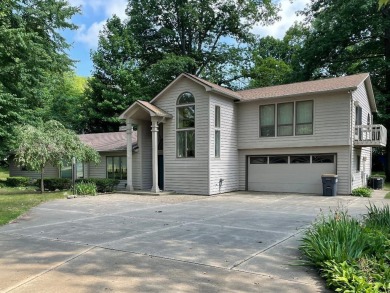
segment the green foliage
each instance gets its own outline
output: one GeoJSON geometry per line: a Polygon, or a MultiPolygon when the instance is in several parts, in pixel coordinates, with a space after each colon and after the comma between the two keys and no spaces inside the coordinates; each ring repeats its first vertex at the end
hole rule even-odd
{"type": "Polygon", "coordinates": [[[181,73],[186,72],[205,77],[211,81],[231,87],[239,80],[243,78],[241,71],[245,57],[245,46],[254,39],[251,30],[255,24],[262,24],[272,22],[279,7],[271,1],[244,0],[239,2],[221,0],[205,1],[129,0],[127,11],[128,19],[123,22],[115,16],[108,20],[103,30],[100,34],[98,48],[92,55],[94,66],[93,78],[88,82],[86,114],[88,132],[117,131],[119,124],[117,116],[136,100],[141,99],[150,100],[181,73]]]}
{"type": "Polygon", "coordinates": [[[26,0],[22,1],[10,0],[2,0],[0,4],[0,118],[1,122],[0,127],[0,157],[4,157],[12,148],[15,125],[22,123],[33,123],[40,119],[37,110],[42,107],[47,96],[45,89],[50,80],[59,73],[69,70],[73,63],[65,51],[70,47],[60,32],[64,30],[77,28],[69,21],[80,9],[71,6],[64,0],[43,1],[39,0],[26,0]]]}
{"type": "Polygon", "coordinates": [[[380,208],[370,204],[368,208],[368,212],[363,218],[362,224],[349,216],[346,211],[341,211],[331,212],[328,217],[321,215],[319,219],[306,231],[301,248],[304,254],[308,257],[310,262],[314,264],[321,270],[321,274],[326,280],[328,286],[338,292],[389,292],[390,288],[390,235],[389,231],[390,211],[388,205],[380,208]]]}
{"type": "Polygon", "coordinates": [[[316,265],[321,265],[324,261],[333,260],[340,262],[359,258],[367,248],[369,244],[363,235],[364,231],[359,222],[355,219],[349,216],[347,212],[341,209],[330,213],[328,216],[322,214],[316,221],[311,228],[307,230],[302,240],[301,251],[308,257],[309,261],[316,265]]]}
{"type": "Polygon", "coordinates": [[[372,189],[365,187],[360,187],[352,190],[352,196],[367,197],[371,197],[371,195],[373,191],[372,189]]]}
{"type": "Polygon", "coordinates": [[[91,183],[96,185],[97,192],[102,193],[109,192],[113,192],[118,184],[119,184],[119,180],[115,179],[99,178],[89,178],[87,179],[78,179],[77,178],[76,183],[91,183]]]}
{"type": "MultiPolygon", "coordinates": [[[[75,133],[66,129],[63,125],[56,121],[52,120],[38,126],[34,127],[30,125],[22,126],[17,129],[17,136],[16,140],[18,143],[15,160],[19,165],[24,166],[32,170],[41,171],[41,180],[44,176],[44,169],[46,165],[59,166],[65,161],[71,161],[74,156],[78,162],[99,162],[100,158],[99,154],[92,148],[83,144],[75,133]]],[[[40,191],[44,192],[44,187],[42,183],[40,191]]]]}
{"type": "Polygon", "coordinates": [[[369,212],[365,215],[364,220],[365,225],[370,228],[380,230],[388,234],[389,239],[390,237],[390,207],[388,204],[383,206],[382,208],[376,206],[370,203],[371,204],[367,207],[369,212]]]}
{"type": "Polygon", "coordinates": [[[7,177],[5,183],[6,181],[6,185],[10,187],[24,187],[29,185],[30,181],[30,179],[26,177],[7,177]]]}
{"type": "MultiPolygon", "coordinates": [[[[50,190],[48,191],[63,190],[68,190],[71,188],[72,184],[71,179],[67,178],[43,178],[45,189],[50,190]]],[[[36,184],[38,187],[41,186],[41,179],[40,179],[36,181],[36,184]]]]}
{"type": "Polygon", "coordinates": [[[95,183],[89,182],[91,183],[82,182],[81,183],[77,183],[75,186],[76,194],[79,195],[90,195],[95,196],[97,193],[97,188],[95,183]]]}
{"type": "Polygon", "coordinates": [[[341,263],[333,260],[326,261],[321,271],[321,275],[325,278],[328,286],[338,292],[365,292],[369,293],[386,292],[390,289],[390,273],[389,266],[385,264],[384,260],[379,260],[367,258],[363,258],[358,262],[349,262],[345,261],[341,263]]]}

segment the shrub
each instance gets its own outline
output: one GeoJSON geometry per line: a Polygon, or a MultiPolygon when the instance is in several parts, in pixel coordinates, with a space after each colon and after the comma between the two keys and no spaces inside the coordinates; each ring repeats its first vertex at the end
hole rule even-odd
{"type": "Polygon", "coordinates": [[[303,243],[300,248],[302,251],[308,258],[311,263],[321,266],[322,263],[329,260],[334,260],[340,263],[349,260],[359,258],[366,249],[369,244],[366,237],[363,236],[364,232],[359,222],[355,219],[349,216],[345,210],[340,209],[330,213],[327,217],[322,214],[305,233],[302,241],[303,243]]]}
{"type": "Polygon", "coordinates": [[[96,186],[97,192],[101,193],[110,192],[114,191],[115,187],[119,184],[119,180],[115,179],[99,178],[88,178],[86,179],[78,179],[77,178],[76,183],[94,183],[96,186]]]}
{"type": "Polygon", "coordinates": [[[372,189],[365,187],[358,187],[360,188],[353,189],[352,192],[352,196],[369,197],[371,197],[371,195],[373,191],[372,189]]]}
{"type": "MultiPolygon", "coordinates": [[[[67,190],[71,188],[72,184],[71,179],[67,178],[43,178],[45,190],[46,189],[50,191],[61,190],[67,190]]],[[[37,180],[36,185],[39,187],[41,183],[41,179],[37,180]]]]}
{"type": "Polygon", "coordinates": [[[75,186],[76,194],[79,195],[91,195],[95,196],[97,192],[96,185],[95,183],[88,183],[80,182],[82,183],[77,183],[75,186]]]}
{"type": "Polygon", "coordinates": [[[10,187],[24,187],[29,185],[30,183],[30,178],[26,177],[9,177],[7,178],[6,179],[6,185],[10,187]]]}

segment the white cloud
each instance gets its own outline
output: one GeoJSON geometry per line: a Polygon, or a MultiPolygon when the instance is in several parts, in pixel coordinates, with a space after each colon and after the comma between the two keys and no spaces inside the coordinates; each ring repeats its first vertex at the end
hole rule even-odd
{"type": "Polygon", "coordinates": [[[303,20],[303,16],[297,16],[296,12],[303,9],[311,0],[293,0],[295,1],[287,0],[280,0],[281,10],[279,14],[280,20],[271,25],[267,26],[257,26],[251,31],[263,37],[269,35],[279,39],[284,37],[285,32],[292,26],[295,21],[299,21],[303,20]]]}
{"type": "Polygon", "coordinates": [[[86,44],[89,48],[94,49],[96,49],[98,44],[98,39],[99,33],[102,29],[106,22],[105,20],[100,22],[95,22],[90,26],[88,28],[84,25],[80,26],[76,33],[75,40],[75,41],[80,42],[86,44]]]}
{"type": "Polygon", "coordinates": [[[71,5],[83,7],[82,8],[83,17],[95,19],[96,21],[89,25],[84,24],[80,24],[75,37],[75,42],[80,42],[86,44],[89,48],[93,49],[97,48],[99,32],[101,31],[107,19],[111,17],[115,14],[116,15],[123,20],[126,16],[125,12],[127,5],[127,0],[117,0],[113,1],[101,0],[68,0],[71,5]],[[97,19],[97,14],[101,18],[103,17],[103,19],[97,19]]]}

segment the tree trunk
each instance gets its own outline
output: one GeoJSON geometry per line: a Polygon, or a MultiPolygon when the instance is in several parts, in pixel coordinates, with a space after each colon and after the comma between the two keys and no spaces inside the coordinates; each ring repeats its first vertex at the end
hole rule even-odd
{"type": "Polygon", "coordinates": [[[42,167],[41,170],[41,193],[44,193],[44,167],[42,167]]]}

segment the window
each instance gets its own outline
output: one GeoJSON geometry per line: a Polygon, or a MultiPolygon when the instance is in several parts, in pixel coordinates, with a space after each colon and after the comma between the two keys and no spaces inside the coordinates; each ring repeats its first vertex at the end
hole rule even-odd
{"type": "Polygon", "coordinates": [[[290,156],[290,163],[293,164],[310,163],[310,155],[293,155],[295,156],[290,156]]]}
{"type": "Polygon", "coordinates": [[[220,108],[219,106],[215,106],[215,157],[218,158],[220,157],[220,108]]]}
{"type": "Polygon", "coordinates": [[[127,180],[127,157],[123,156],[119,157],[107,157],[107,178],[123,180],[127,180]]]}
{"type": "Polygon", "coordinates": [[[298,135],[309,135],[313,134],[313,101],[298,101],[300,102],[296,102],[296,125],[295,134],[298,135]]]}
{"type": "Polygon", "coordinates": [[[195,157],[195,100],[193,95],[188,92],[184,92],[179,96],[177,100],[176,123],[176,129],[177,157],[182,158],[191,157],[195,157]]]}
{"type": "Polygon", "coordinates": [[[265,106],[260,106],[260,137],[274,137],[275,135],[275,105],[263,105],[265,106]]]}
{"type": "Polygon", "coordinates": [[[312,158],[312,163],[334,163],[334,155],[313,155],[312,158]]]}
{"type": "MultiPolygon", "coordinates": [[[[71,162],[67,162],[63,164],[60,169],[60,178],[72,178],[72,166],[71,162]]],[[[76,167],[77,171],[76,178],[84,178],[84,165],[80,162],[76,162],[76,167]]]]}
{"type": "Polygon", "coordinates": [[[357,155],[356,162],[356,170],[357,172],[361,171],[361,156],[359,155],[357,155]]]}
{"type": "Polygon", "coordinates": [[[288,162],[288,156],[269,156],[269,164],[287,164],[288,162]]]}
{"type": "Polygon", "coordinates": [[[284,103],[282,104],[278,104],[277,107],[277,122],[278,120],[277,135],[280,136],[289,136],[293,135],[293,121],[294,103],[284,103]]]}
{"type": "Polygon", "coordinates": [[[250,157],[250,164],[267,164],[268,162],[268,157],[266,156],[261,156],[259,157],[250,157]]]}

